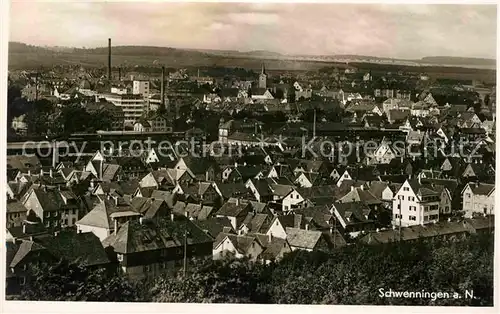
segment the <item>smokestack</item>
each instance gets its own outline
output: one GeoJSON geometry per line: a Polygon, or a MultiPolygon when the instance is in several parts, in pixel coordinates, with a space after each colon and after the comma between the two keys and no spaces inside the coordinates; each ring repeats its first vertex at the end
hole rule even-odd
{"type": "Polygon", "coordinates": [[[121,81],[121,68],[118,68],[118,80],[121,81]]]}
{"type": "Polygon", "coordinates": [[[162,66],[161,86],[161,105],[160,109],[163,110],[165,105],[165,98],[164,100],[165,90],[164,82],[165,74],[165,68],[166,67],[162,66]]]}
{"type": "Polygon", "coordinates": [[[112,79],[111,77],[111,38],[108,38],[108,80],[112,81],[110,80],[112,79]]]}

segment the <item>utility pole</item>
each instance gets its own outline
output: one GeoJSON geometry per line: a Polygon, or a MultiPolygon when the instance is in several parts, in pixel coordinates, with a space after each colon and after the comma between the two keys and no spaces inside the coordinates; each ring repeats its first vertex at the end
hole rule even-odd
{"type": "Polygon", "coordinates": [[[336,218],[334,218],[334,229],[333,234],[334,232],[333,237],[333,244],[335,250],[336,247],[336,229],[337,231],[336,226],[336,218]]]}
{"type": "Polygon", "coordinates": [[[314,109],[314,113],[313,128],[313,139],[315,139],[316,135],[316,109],[314,109]]]}
{"type": "Polygon", "coordinates": [[[184,279],[186,277],[187,263],[187,228],[188,220],[186,220],[185,228],[184,233],[184,250],[183,267],[183,275],[184,279]]]}
{"type": "Polygon", "coordinates": [[[401,199],[399,199],[399,233],[398,231],[399,235],[399,242],[401,242],[401,222],[402,218],[401,209],[401,199]]]}

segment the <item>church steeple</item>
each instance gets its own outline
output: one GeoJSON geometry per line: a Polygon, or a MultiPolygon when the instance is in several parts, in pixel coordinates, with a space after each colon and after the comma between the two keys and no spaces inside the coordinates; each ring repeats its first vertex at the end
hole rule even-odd
{"type": "Polygon", "coordinates": [[[267,88],[267,74],[265,72],[265,68],[264,63],[262,63],[261,72],[259,76],[259,88],[267,88]]]}

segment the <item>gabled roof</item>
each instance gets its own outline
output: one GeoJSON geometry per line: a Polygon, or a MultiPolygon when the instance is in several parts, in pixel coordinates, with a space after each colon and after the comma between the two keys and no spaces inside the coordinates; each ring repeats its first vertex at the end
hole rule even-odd
{"type": "Polygon", "coordinates": [[[357,202],[341,203],[335,202],[333,205],[333,209],[337,212],[340,217],[336,217],[342,219],[346,226],[347,225],[371,222],[373,221],[370,216],[371,212],[370,208],[365,204],[361,202],[357,202]]]}
{"type": "Polygon", "coordinates": [[[225,228],[229,228],[231,231],[233,228],[230,221],[227,217],[212,217],[214,218],[209,218],[205,220],[197,220],[193,221],[198,227],[204,231],[213,238],[215,239],[219,234],[223,232],[225,228]]]}
{"type": "Polygon", "coordinates": [[[256,235],[265,248],[263,252],[259,256],[264,260],[276,260],[283,251],[290,252],[291,250],[290,246],[287,240],[275,237],[272,237],[270,242],[268,236],[261,235],[256,235]]]}
{"type": "Polygon", "coordinates": [[[127,254],[179,247],[183,247],[186,233],[186,239],[187,245],[192,245],[205,243],[212,246],[213,239],[191,221],[184,217],[179,217],[173,220],[167,219],[136,221],[129,221],[122,225],[116,234],[112,234],[103,241],[103,245],[113,247],[115,252],[122,254],[127,254]]]}
{"type": "Polygon", "coordinates": [[[55,236],[41,237],[36,239],[35,241],[44,247],[55,256],[66,260],[73,263],[77,263],[84,266],[90,266],[106,264],[110,262],[108,257],[98,237],[91,232],[83,233],[77,233],[70,231],[62,231],[55,236]]]}
{"type": "Polygon", "coordinates": [[[216,184],[217,190],[221,193],[222,197],[226,199],[232,197],[242,197],[250,194],[246,187],[244,183],[238,182],[236,183],[218,183],[216,184]]]}
{"type": "Polygon", "coordinates": [[[495,185],[493,184],[482,183],[478,182],[479,183],[474,183],[470,182],[468,184],[475,195],[482,195],[489,196],[495,189],[495,185]]]}
{"type": "Polygon", "coordinates": [[[65,200],[76,200],[76,196],[70,191],[65,191],[65,195],[63,192],[56,189],[46,189],[46,190],[38,188],[39,189],[33,189],[31,193],[33,193],[38,200],[40,204],[43,211],[55,211],[59,210],[63,208],[77,208],[77,202],[69,202],[66,204],[65,200]]]}
{"type": "Polygon", "coordinates": [[[263,233],[267,232],[267,229],[269,229],[271,221],[272,221],[271,217],[267,214],[260,214],[248,213],[244,220],[242,224],[248,227],[249,233],[263,233]]]}
{"type": "Polygon", "coordinates": [[[368,190],[366,190],[359,188],[355,188],[340,199],[343,203],[352,202],[362,202],[368,205],[382,204],[381,203],[381,201],[368,190]]]}
{"type": "Polygon", "coordinates": [[[17,266],[30,252],[47,250],[42,246],[32,241],[22,241],[19,246],[18,250],[17,251],[13,257],[9,266],[12,268],[17,266]]]}
{"type": "Polygon", "coordinates": [[[389,182],[379,181],[375,181],[370,183],[370,187],[369,190],[376,198],[381,199],[382,199],[382,194],[385,189],[389,186],[389,182]]]}
{"type": "Polygon", "coordinates": [[[7,201],[6,208],[6,210],[7,214],[16,213],[27,213],[27,208],[20,202],[16,200],[12,201],[7,201]]]}
{"type": "Polygon", "coordinates": [[[302,249],[310,249],[310,250],[314,249],[320,240],[322,236],[322,232],[318,231],[315,231],[286,227],[287,240],[291,247],[296,247],[302,249]]]}
{"type": "Polygon", "coordinates": [[[289,185],[273,184],[271,184],[271,188],[273,195],[275,195],[283,198],[284,197],[288,195],[293,189],[294,191],[294,187],[289,185]]]}
{"type": "Polygon", "coordinates": [[[189,156],[185,157],[182,157],[187,167],[194,175],[205,174],[208,169],[213,166],[214,166],[215,162],[212,159],[208,158],[194,157],[189,156]]]}
{"type": "Polygon", "coordinates": [[[110,215],[114,213],[119,212],[135,211],[131,207],[127,205],[123,206],[118,206],[111,200],[104,200],[100,202],[86,215],[83,218],[76,222],[77,225],[85,225],[103,228],[111,230],[115,228],[110,217],[110,215]]]}
{"type": "Polygon", "coordinates": [[[152,218],[156,216],[160,208],[164,203],[164,201],[160,199],[155,199],[143,197],[136,197],[132,199],[131,203],[131,207],[135,209],[135,210],[143,215],[143,217],[148,218],[152,218]]]}
{"type": "Polygon", "coordinates": [[[233,217],[237,217],[240,215],[249,211],[249,208],[248,203],[238,203],[230,201],[228,201],[217,211],[216,215],[221,216],[233,217]]]}

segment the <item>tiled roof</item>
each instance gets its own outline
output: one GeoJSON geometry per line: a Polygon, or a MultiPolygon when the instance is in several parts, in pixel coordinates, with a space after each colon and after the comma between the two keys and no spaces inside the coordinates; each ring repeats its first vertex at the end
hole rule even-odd
{"type": "Polygon", "coordinates": [[[149,220],[139,221],[129,221],[122,225],[116,234],[113,234],[104,240],[105,244],[112,246],[117,253],[126,254],[180,247],[184,246],[184,236],[187,231],[186,241],[188,245],[199,244],[205,243],[212,246],[213,239],[197,226],[186,218],[180,217],[173,220],[167,218],[156,221],[149,220]]]}
{"type": "Polygon", "coordinates": [[[221,233],[224,231],[224,228],[229,228],[232,230],[233,228],[230,221],[227,217],[212,217],[214,218],[209,218],[205,220],[197,220],[193,221],[199,228],[207,232],[211,237],[215,238],[221,233]]]}
{"type": "Polygon", "coordinates": [[[477,183],[478,184],[473,183],[469,183],[469,187],[470,186],[473,193],[477,195],[490,195],[495,188],[495,184],[477,183]]]}
{"type": "Polygon", "coordinates": [[[141,197],[136,197],[132,199],[131,203],[131,207],[133,207],[136,211],[140,213],[146,218],[152,218],[156,216],[160,208],[164,202],[164,200],[141,197]]]}
{"type": "Polygon", "coordinates": [[[320,231],[315,231],[286,227],[287,240],[291,246],[303,249],[314,249],[317,244],[321,238],[322,234],[320,231]]]}
{"type": "Polygon", "coordinates": [[[25,213],[27,212],[27,208],[20,202],[16,200],[14,201],[7,201],[6,207],[6,211],[8,214],[13,213],[25,213]]]}
{"type": "Polygon", "coordinates": [[[103,200],[96,205],[90,212],[76,223],[80,225],[85,225],[103,228],[110,229],[114,229],[114,226],[110,218],[110,215],[116,212],[123,212],[132,210],[131,206],[117,206],[113,201],[107,200],[103,200]]]}
{"type": "Polygon", "coordinates": [[[80,264],[84,266],[89,266],[106,264],[110,262],[104,249],[98,237],[91,232],[85,233],[77,233],[70,231],[62,231],[55,236],[37,238],[35,241],[47,249],[55,256],[66,259],[70,262],[80,264]]]}
{"type": "Polygon", "coordinates": [[[237,204],[237,203],[229,201],[222,205],[222,207],[217,211],[216,215],[222,216],[235,217],[239,216],[242,213],[249,210],[248,205],[247,203],[241,203],[237,204]]]}
{"type": "Polygon", "coordinates": [[[41,251],[46,249],[42,246],[32,241],[25,241],[23,240],[20,244],[18,249],[16,253],[12,259],[10,265],[9,265],[11,268],[16,267],[30,252],[37,251],[41,251]]]}

